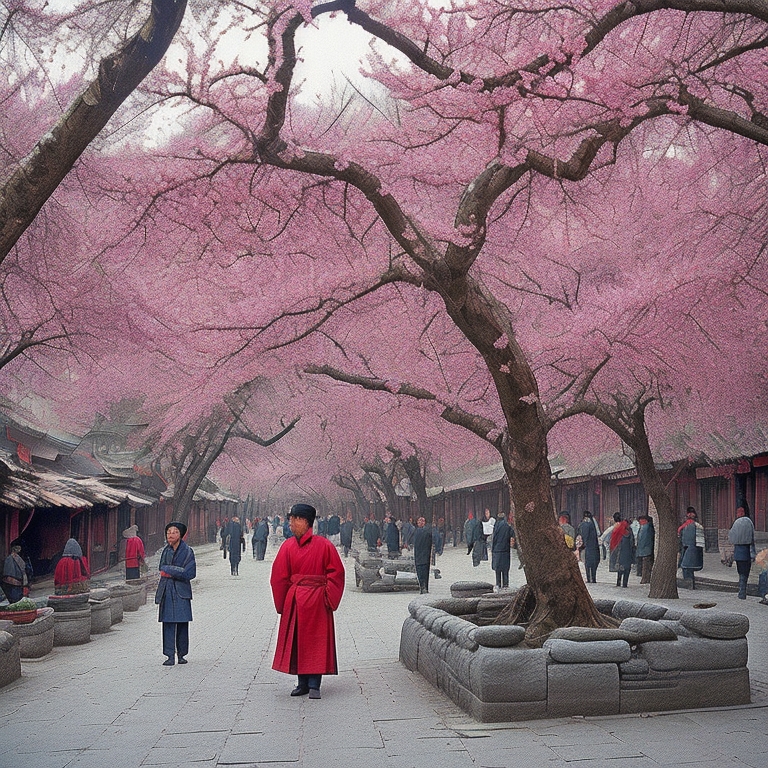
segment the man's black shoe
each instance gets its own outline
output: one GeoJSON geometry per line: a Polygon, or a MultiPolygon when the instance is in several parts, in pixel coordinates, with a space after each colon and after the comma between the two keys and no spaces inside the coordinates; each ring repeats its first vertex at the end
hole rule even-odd
{"type": "Polygon", "coordinates": [[[309,692],[309,688],[307,687],[297,685],[291,692],[290,696],[294,697],[307,695],[309,692]]]}

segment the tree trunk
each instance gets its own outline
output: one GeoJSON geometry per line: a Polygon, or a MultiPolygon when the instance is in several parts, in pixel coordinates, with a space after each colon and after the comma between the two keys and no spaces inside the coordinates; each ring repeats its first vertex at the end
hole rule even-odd
{"type": "Polygon", "coordinates": [[[426,492],[426,484],[425,479],[422,473],[422,468],[417,456],[411,455],[403,461],[403,466],[409,478],[412,489],[416,496],[419,512],[419,516],[423,516],[429,525],[433,525],[433,509],[426,492]]]}
{"type": "Polygon", "coordinates": [[[73,101],[57,123],[40,141],[0,189],[0,264],[7,255],[53,192],[89,144],[98,134],[124,101],[163,57],[180,24],[186,10],[186,0],[153,0],[150,15],[138,33],[114,53],[100,62],[97,78],[73,101]]]}
{"type": "Polygon", "coordinates": [[[523,352],[518,346],[508,320],[509,312],[468,275],[439,292],[445,300],[448,313],[466,337],[482,355],[495,384],[507,426],[507,436],[496,443],[508,478],[516,515],[516,531],[525,560],[526,579],[535,596],[536,606],[526,632],[526,641],[532,645],[541,645],[555,628],[567,626],[603,627],[609,625],[596,608],[582,578],[575,555],[567,548],[562,530],[556,520],[551,490],[551,470],[548,459],[547,428],[539,403],[537,382],[523,352]]]}
{"type": "Polygon", "coordinates": [[[633,441],[631,446],[635,454],[635,465],[644,488],[656,507],[659,525],[656,541],[656,555],[651,578],[649,597],[659,599],[675,599],[679,597],[677,586],[677,561],[678,555],[677,532],[677,518],[667,489],[655,465],[644,424],[644,407],[633,413],[633,441]]]}

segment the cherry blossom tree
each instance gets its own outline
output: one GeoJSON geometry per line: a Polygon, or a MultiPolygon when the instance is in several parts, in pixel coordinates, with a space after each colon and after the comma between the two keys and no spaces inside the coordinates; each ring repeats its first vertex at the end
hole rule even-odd
{"type": "MultiPolygon", "coordinates": [[[[521,545],[530,553],[525,574],[537,600],[528,639],[539,643],[555,625],[601,623],[553,516],[548,455],[552,427],[582,402],[643,406],[670,400],[675,366],[663,365],[676,320],[665,304],[697,287],[696,270],[713,260],[710,286],[735,273],[762,307],[759,225],[737,226],[740,210],[765,211],[766,98],[762,60],[768,18],[762,6],[738,2],[580,2],[569,6],[531,5],[524,10],[482,1],[448,10],[412,2],[373,0],[362,7],[339,5],[351,27],[370,35],[369,92],[355,85],[311,103],[301,91],[298,45],[328,28],[324,14],[307,3],[273,3],[261,11],[232,5],[227,26],[267,45],[242,45],[234,57],[221,57],[220,39],[206,34],[217,8],[202,12],[179,35],[187,70],[155,69],[146,86],[161,101],[185,105],[184,129],[149,159],[138,145],[110,159],[111,176],[103,175],[104,211],[119,196],[124,204],[97,250],[100,269],[122,275],[131,259],[165,257],[160,275],[149,284],[139,272],[127,280],[144,306],[162,309],[162,323],[185,326],[205,347],[221,350],[217,372],[226,381],[300,361],[300,368],[365,387],[375,398],[412,399],[425,419],[443,418],[498,451],[509,479],[521,545]],[[644,347],[624,331],[658,316],[653,343],[644,347]],[[663,303],[652,277],[657,270],[674,282],[663,303]],[[191,304],[192,284],[205,287],[207,302],[191,304]],[[682,253],[690,275],[671,274],[682,253]],[[376,344],[397,331],[408,343],[376,344]],[[393,318],[395,305],[409,315],[406,324],[393,318]],[[750,169],[745,185],[729,169],[750,169]],[[667,167],[663,183],[647,169],[667,167]],[[658,198],[670,203],[664,211],[650,205],[658,198]]],[[[716,309],[731,311],[746,294],[721,291],[716,309]]],[[[706,387],[704,355],[698,356],[697,387],[706,387]]]]}

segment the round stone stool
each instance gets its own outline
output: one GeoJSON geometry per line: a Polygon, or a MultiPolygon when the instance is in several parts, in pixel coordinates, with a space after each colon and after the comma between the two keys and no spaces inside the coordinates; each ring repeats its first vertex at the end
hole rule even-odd
{"type": "Polygon", "coordinates": [[[54,643],[54,609],[49,607],[38,609],[38,616],[34,621],[28,624],[15,624],[6,630],[18,639],[19,645],[20,657],[28,659],[41,658],[52,651],[54,643]]]}

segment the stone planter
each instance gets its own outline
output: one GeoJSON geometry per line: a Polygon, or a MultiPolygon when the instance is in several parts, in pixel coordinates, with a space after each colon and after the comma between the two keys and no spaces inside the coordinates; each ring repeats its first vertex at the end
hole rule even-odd
{"type": "Polygon", "coordinates": [[[111,595],[109,601],[111,625],[122,622],[123,620],[123,602],[122,597],[111,595]]]}
{"type": "Polygon", "coordinates": [[[91,591],[90,607],[91,609],[91,634],[100,634],[109,631],[112,623],[111,618],[110,598],[108,589],[100,589],[91,591]]]}
{"type": "Polygon", "coordinates": [[[6,631],[16,637],[19,643],[20,654],[21,658],[29,659],[40,658],[51,652],[54,644],[54,610],[49,607],[37,609],[37,618],[30,624],[15,624],[6,631]]]}
{"type": "Polygon", "coordinates": [[[53,608],[56,612],[73,611],[83,611],[88,605],[89,597],[89,593],[83,593],[74,595],[49,595],[47,602],[47,606],[53,608]]]}
{"type": "Polygon", "coordinates": [[[54,646],[66,646],[83,644],[90,641],[91,629],[91,608],[88,604],[84,610],[54,611],[54,646]]]}
{"type": "MultiPolygon", "coordinates": [[[[18,679],[21,675],[21,663],[19,643],[16,637],[0,628],[0,688],[18,679]]],[[[10,622],[2,621],[0,627],[6,627],[10,625],[10,622]]]]}
{"type": "Polygon", "coordinates": [[[598,609],[622,621],[618,629],[563,628],[555,631],[541,649],[522,646],[526,629],[512,625],[479,626],[473,621],[482,598],[451,598],[412,602],[401,632],[400,659],[409,669],[417,671],[480,722],[498,722],[555,717],[602,715],[737,705],[750,703],[746,634],[750,625],[746,616],[713,609],[679,611],[652,604],[629,601],[595,601],[598,609]]]}
{"type": "Polygon", "coordinates": [[[148,583],[146,578],[139,578],[141,579],[130,580],[126,580],[125,584],[129,586],[137,587],[141,590],[140,595],[140,599],[139,601],[141,606],[146,605],[147,601],[148,583]]]}
{"type": "Polygon", "coordinates": [[[146,596],[142,587],[127,583],[111,586],[109,590],[112,597],[118,596],[122,598],[123,607],[123,611],[130,612],[137,611],[144,603],[146,596]]]}

